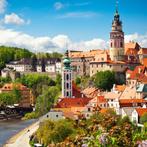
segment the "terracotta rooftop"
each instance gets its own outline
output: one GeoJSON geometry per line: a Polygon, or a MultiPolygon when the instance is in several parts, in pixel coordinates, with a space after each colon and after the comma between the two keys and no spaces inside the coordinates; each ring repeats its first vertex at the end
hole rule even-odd
{"type": "Polygon", "coordinates": [[[138,53],[139,55],[143,55],[147,54],[147,48],[141,48],[138,53]]]}
{"type": "Polygon", "coordinates": [[[145,114],[146,112],[147,114],[147,108],[136,108],[136,110],[139,116],[141,116],[145,114]]]}
{"type": "Polygon", "coordinates": [[[128,42],[130,43],[125,43],[125,53],[126,53],[130,50],[134,51],[131,49],[137,50],[135,51],[139,51],[140,47],[138,43],[136,42],[128,42]]]}
{"type": "Polygon", "coordinates": [[[93,57],[104,52],[105,51],[109,51],[107,50],[98,49],[96,50],[92,50],[84,52],[70,52],[70,56],[71,58],[75,58],[88,57],[93,57]]]}
{"type": "Polygon", "coordinates": [[[141,99],[122,99],[118,101],[120,102],[120,104],[134,103],[147,103],[147,100],[141,99]]]}
{"type": "Polygon", "coordinates": [[[91,99],[92,98],[63,98],[63,100],[62,98],[60,102],[58,102],[58,104],[54,107],[57,108],[64,108],[79,107],[84,107],[88,104],[91,99]]]}
{"type": "Polygon", "coordinates": [[[99,93],[99,90],[97,88],[93,87],[88,87],[82,91],[83,94],[88,97],[93,98],[99,93]]]}
{"type": "Polygon", "coordinates": [[[143,61],[142,65],[143,64],[146,68],[147,66],[147,58],[144,58],[143,61]]]}
{"type": "Polygon", "coordinates": [[[15,88],[17,88],[19,90],[28,90],[30,89],[25,86],[19,83],[8,83],[4,85],[0,90],[6,91],[10,91],[14,89],[15,88]]]}
{"type": "Polygon", "coordinates": [[[81,89],[78,87],[77,86],[73,81],[72,84],[72,88],[73,96],[76,97],[86,97],[83,93],[82,95],[81,89]]]}
{"type": "Polygon", "coordinates": [[[116,85],[116,87],[115,87],[117,91],[123,92],[125,90],[126,86],[127,85],[116,85]]]}

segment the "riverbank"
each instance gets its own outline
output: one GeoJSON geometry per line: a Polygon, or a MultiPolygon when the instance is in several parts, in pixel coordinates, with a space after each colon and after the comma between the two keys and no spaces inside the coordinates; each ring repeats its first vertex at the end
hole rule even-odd
{"type": "Polygon", "coordinates": [[[39,127],[39,122],[37,122],[24,129],[9,139],[3,147],[30,147],[29,142],[30,137],[39,127]]]}

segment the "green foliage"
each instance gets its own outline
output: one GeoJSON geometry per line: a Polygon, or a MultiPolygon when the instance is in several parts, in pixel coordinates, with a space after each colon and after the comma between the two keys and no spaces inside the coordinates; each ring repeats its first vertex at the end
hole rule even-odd
{"type": "Polygon", "coordinates": [[[36,112],[32,112],[30,113],[26,113],[24,117],[21,119],[24,120],[34,119],[38,118],[37,113],[36,112]]]}
{"type": "Polygon", "coordinates": [[[57,100],[60,93],[60,90],[57,88],[59,87],[54,86],[44,89],[43,93],[38,98],[37,96],[36,107],[36,113],[40,116],[46,113],[50,110],[53,105],[57,100]]]}
{"type": "Polygon", "coordinates": [[[88,146],[101,147],[105,147],[103,146],[109,147],[113,146],[114,147],[134,147],[137,145],[137,141],[147,140],[147,132],[146,130],[147,126],[145,123],[143,130],[138,129],[138,127],[133,125],[130,121],[128,117],[121,118],[121,117],[116,115],[112,109],[111,109],[106,112],[107,113],[102,113],[96,112],[91,118],[86,120],[87,119],[82,118],[77,121],[67,120],[63,120],[56,122],[51,121],[47,121],[43,122],[36,134],[37,135],[37,139],[38,141],[46,146],[51,144],[52,143],[56,146],[67,146],[64,144],[68,144],[68,146],[81,146],[84,144],[88,146]]]}
{"type": "Polygon", "coordinates": [[[93,76],[94,84],[97,88],[99,88],[103,90],[111,90],[111,87],[112,89],[114,82],[115,84],[115,76],[114,72],[108,71],[99,71],[101,72],[96,72],[98,73],[93,76]]]}
{"type": "Polygon", "coordinates": [[[5,93],[1,93],[0,96],[0,106],[12,105],[18,103],[21,99],[21,95],[20,91],[16,88],[15,88],[11,91],[13,92],[5,93]]]}
{"type": "Polygon", "coordinates": [[[29,75],[25,75],[21,77],[22,78],[16,80],[16,81],[21,83],[32,89],[32,90],[34,97],[37,97],[42,94],[44,88],[50,86],[54,86],[56,85],[55,81],[54,81],[46,75],[34,74],[27,74],[29,75]]]}
{"type": "Polygon", "coordinates": [[[28,58],[32,56],[30,55],[34,54],[29,51],[28,50],[14,47],[10,47],[0,46],[0,69],[4,68],[5,64],[6,63],[7,63],[14,60],[19,60],[23,58],[28,58]]]}
{"type": "Polygon", "coordinates": [[[40,52],[36,54],[36,57],[39,59],[54,58],[58,58],[61,59],[63,55],[59,53],[55,52],[51,53],[42,53],[40,52]]]}
{"type": "Polygon", "coordinates": [[[141,116],[140,121],[142,124],[147,123],[147,113],[145,113],[141,116]]]}
{"type": "Polygon", "coordinates": [[[42,123],[38,130],[36,134],[39,141],[42,140],[42,142],[46,147],[49,144],[53,143],[57,144],[56,143],[64,141],[64,140],[74,132],[73,125],[74,124],[70,121],[64,120],[60,120],[56,122],[50,121],[51,120],[47,121],[46,121],[42,123]]]}
{"type": "Polygon", "coordinates": [[[75,81],[76,85],[80,85],[81,83],[81,78],[80,77],[76,77],[75,81]]]}
{"type": "Polygon", "coordinates": [[[62,87],[62,78],[61,74],[57,74],[56,77],[56,81],[55,79],[56,85],[61,91],[62,87]]]}
{"type": "Polygon", "coordinates": [[[6,83],[12,82],[11,81],[11,79],[9,77],[7,78],[0,77],[0,88],[6,83]]]}

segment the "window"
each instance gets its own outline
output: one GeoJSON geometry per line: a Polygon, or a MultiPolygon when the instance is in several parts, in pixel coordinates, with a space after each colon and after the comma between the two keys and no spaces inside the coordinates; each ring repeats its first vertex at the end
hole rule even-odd
{"type": "Polygon", "coordinates": [[[112,46],[112,41],[111,43],[111,48],[112,46]]]}
{"type": "Polygon", "coordinates": [[[66,78],[66,80],[69,80],[69,75],[67,73],[66,78]]]}
{"type": "Polygon", "coordinates": [[[69,89],[69,83],[66,84],[67,89],[69,89]]]}
{"type": "Polygon", "coordinates": [[[103,64],[101,64],[101,67],[103,67],[103,64]]]}
{"type": "Polygon", "coordinates": [[[69,96],[69,92],[66,93],[67,97],[69,96]]]}
{"type": "Polygon", "coordinates": [[[92,111],[90,110],[92,109],[88,108],[88,112],[92,111]]]}
{"type": "Polygon", "coordinates": [[[120,43],[120,47],[122,48],[123,47],[123,43],[121,41],[120,43]]]}
{"type": "Polygon", "coordinates": [[[56,119],[57,118],[60,116],[56,115],[56,119]]]}

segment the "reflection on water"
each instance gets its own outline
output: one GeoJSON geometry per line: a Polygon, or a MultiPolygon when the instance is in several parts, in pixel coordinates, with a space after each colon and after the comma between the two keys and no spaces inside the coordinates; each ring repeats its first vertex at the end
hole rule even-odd
{"type": "Polygon", "coordinates": [[[36,120],[23,121],[17,120],[10,120],[12,121],[8,121],[0,122],[0,147],[2,147],[3,144],[7,142],[6,141],[14,135],[18,133],[20,131],[27,127],[36,121],[36,120]]]}

